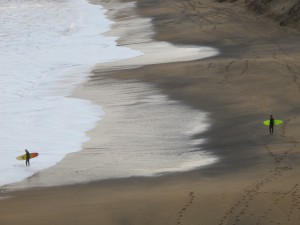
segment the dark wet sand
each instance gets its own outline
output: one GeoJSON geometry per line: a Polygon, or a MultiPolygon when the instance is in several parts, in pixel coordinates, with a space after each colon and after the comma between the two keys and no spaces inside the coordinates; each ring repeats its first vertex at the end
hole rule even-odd
{"type": "MultiPolygon", "coordinates": [[[[300,220],[300,168],[299,133],[300,51],[300,33],[292,29],[280,27],[271,20],[250,14],[243,9],[229,3],[216,3],[204,0],[174,1],[139,0],[137,4],[137,12],[140,16],[153,17],[156,33],[154,39],[180,44],[206,45],[218,48],[222,52],[219,56],[207,59],[188,62],[151,65],[135,69],[116,71],[105,73],[97,68],[89,85],[97,85],[106,76],[122,80],[137,80],[155,85],[171,98],[178,100],[196,109],[203,110],[211,113],[212,127],[206,132],[193,138],[206,137],[208,142],[198,147],[209,150],[221,158],[219,162],[208,167],[188,172],[172,174],[155,178],[133,178],[103,181],[89,184],[6,193],[16,197],[0,202],[0,225],[32,224],[63,224],[145,224],[166,225],[170,224],[229,225],[298,225],[300,220]],[[286,122],[281,126],[276,127],[274,136],[268,135],[268,128],[261,124],[271,114],[286,122]]],[[[123,17],[129,16],[124,13],[123,17]]]]}

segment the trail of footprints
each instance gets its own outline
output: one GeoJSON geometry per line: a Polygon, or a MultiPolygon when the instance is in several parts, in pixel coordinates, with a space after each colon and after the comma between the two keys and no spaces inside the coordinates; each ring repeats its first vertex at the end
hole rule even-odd
{"type": "Polygon", "coordinates": [[[274,192],[275,197],[271,205],[266,209],[262,215],[255,215],[254,213],[250,213],[249,207],[254,198],[258,198],[261,193],[265,195],[270,193],[262,191],[262,188],[269,183],[274,182],[278,179],[283,176],[285,172],[293,169],[293,165],[288,159],[288,155],[297,147],[297,143],[293,140],[291,140],[292,146],[284,152],[280,154],[276,154],[272,152],[271,148],[266,145],[265,146],[269,154],[274,160],[276,162],[276,166],[268,172],[268,175],[255,184],[250,188],[246,189],[244,194],[239,201],[238,201],[227,210],[225,214],[221,220],[220,219],[219,225],[223,225],[227,224],[234,225],[242,224],[241,221],[242,217],[247,214],[252,216],[257,219],[256,225],[261,225],[267,222],[271,224],[282,225],[286,225],[274,220],[273,222],[271,214],[274,208],[278,205],[281,200],[291,200],[290,207],[287,217],[285,222],[288,224],[292,217],[296,215],[298,221],[300,221],[300,185],[296,184],[291,188],[291,190],[285,193],[280,193],[274,192]]]}
{"type": "MultiPolygon", "coordinates": [[[[240,200],[233,205],[225,214],[221,220],[220,219],[219,225],[235,225],[242,224],[241,220],[243,216],[247,214],[252,216],[257,219],[255,224],[258,225],[266,224],[266,222],[271,223],[269,224],[284,225],[289,224],[293,217],[296,221],[300,221],[300,184],[294,184],[292,188],[287,192],[276,192],[270,193],[261,191],[261,189],[265,184],[269,182],[269,180],[263,180],[258,183],[251,189],[246,190],[245,193],[240,200]],[[260,194],[265,195],[270,194],[274,200],[272,202],[260,215],[255,215],[254,213],[250,213],[249,207],[254,198],[258,198],[260,194]],[[280,222],[271,220],[272,216],[271,214],[274,212],[275,207],[279,205],[281,201],[290,201],[290,207],[286,216],[284,224],[280,222]]],[[[283,175],[279,171],[278,175],[283,175]]]]}
{"type": "MultiPolygon", "coordinates": [[[[249,189],[244,191],[245,193],[240,200],[233,205],[225,214],[218,225],[223,225],[227,224],[234,225],[242,224],[241,221],[243,216],[247,214],[247,213],[257,219],[256,225],[261,225],[267,222],[271,224],[282,225],[288,224],[289,221],[293,218],[300,222],[300,184],[295,184],[288,192],[276,192],[270,193],[266,192],[262,192],[261,189],[264,185],[268,183],[277,176],[282,176],[282,173],[280,170],[270,171],[270,175],[269,179],[264,179],[259,182],[249,189]],[[259,215],[255,215],[254,213],[247,212],[250,206],[251,201],[260,194],[270,194],[275,197],[273,201],[270,205],[263,213],[259,215]],[[285,224],[277,221],[273,221],[271,214],[276,206],[282,201],[287,201],[288,199],[291,203],[286,216],[285,224]]],[[[182,225],[185,213],[192,204],[194,202],[195,196],[194,192],[190,192],[188,195],[188,201],[178,213],[178,217],[176,223],[178,225],[182,225]]]]}
{"type": "Polygon", "coordinates": [[[270,194],[275,195],[274,200],[270,206],[265,210],[263,214],[259,216],[256,225],[266,224],[264,223],[267,222],[278,225],[284,225],[289,223],[293,217],[297,220],[295,221],[300,221],[300,186],[299,184],[295,184],[288,192],[274,192],[270,194]],[[280,201],[287,201],[285,200],[290,200],[290,207],[286,216],[284,223],[272,220],[270,215],[276,206],[280,204],[280,201]]]}
{"type": "Polygon", "coordinates": [[[298,221],[300,221],[300,186],[299,184],[295,184],[291,190],[288,192],[284,194],[288,196],[291,200],[290,208],[287,217],[287,221],[290,221],[292,216],[295,215],[296,215],[297,222],[298,221]]]}
{"type": "Polygon", "coordinates": [[[184,215],[187,210],[191,205],[193,202],[195,198],[195,196],[194,192],[190,192],[188,195],[188,200],[186,204],[184,206],[178,213],[178,217],[176,223],[178,225],[179,225],[183,224],[182,219],[183,221],[184,215]]]}

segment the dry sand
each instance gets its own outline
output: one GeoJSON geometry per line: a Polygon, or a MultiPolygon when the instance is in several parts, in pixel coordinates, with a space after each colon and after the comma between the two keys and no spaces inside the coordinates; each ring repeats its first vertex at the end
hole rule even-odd
{"type": "MultiPolygon", "coordinates": [[[[252,224],[271,225],[298,225],[300,220],[300,186],[299,123],[300,60],[299,47],[300,33],[294,30],[277,26],[273,21],[253,15],[236,5],[202,0],[183,0],[163,2],[154,0],[137,0],[136,14],[146,17],[153,17],[155,32],[154,39],[184,45],[202,45],[213,46],[220,50],[221,54],[212,58],[192,61],[149,65],[142,67],[105,72],[102,67],[95,69],[92,79],[86,86],[91,88],[101,84],[106,77],[126,82],[143,82],[151,84],[173,99],[189,106],[196,110],[209,112],[213,124],[207,132],[193,136],[196,138],[206,137],[209,141],[198,147],[208,150],[221,158],[219,162],[201,169],[151,178],[133,178],[110,180],[81,185],[29,190],[2,194],[1,197],[10,196],[15,197],[0,201],[0,225],[31,224],[105,224],[159,224],[248,225],[252,224]],[[261,124],[271,114],[285,121],[283,126],[275,127],[275,134],[270,136],[266,127],[261,124]]],[[[117,20],[125,20],[132,12],[119,13],[117,20]]]]}

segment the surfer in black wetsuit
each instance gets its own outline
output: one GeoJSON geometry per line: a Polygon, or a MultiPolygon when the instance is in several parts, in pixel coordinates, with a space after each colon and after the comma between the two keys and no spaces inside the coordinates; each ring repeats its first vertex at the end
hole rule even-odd
{"type": "Polygon", "coordinates": [[[29,162],[30,158],[30,154],[28,150],[26,149],[25,148],[26,156],[26,163],[25,161],[26,165],[26,166],[30,166],[30,160],[29,162]]]}
{"type": "Polygon", "coordinates": [[[270,115],[269,131],[271,135],[273,135],[274,129],[274,119],[272,115],[270,115]]]}

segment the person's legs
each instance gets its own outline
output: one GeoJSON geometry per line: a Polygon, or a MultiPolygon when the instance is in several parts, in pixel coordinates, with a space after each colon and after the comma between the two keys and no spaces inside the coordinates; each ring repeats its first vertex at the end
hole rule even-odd
{"type": "Polygon", "coordinates": [[[30,165],[29,160],[30,159],[26,159],[26,166],[29,166],[30,165]]]}
{"type": "Polygon", "coordinates": [[[270,134],[273,134],[274,128],[273,126],[270,126],[269,130],[270,128],[270,134]]]}

